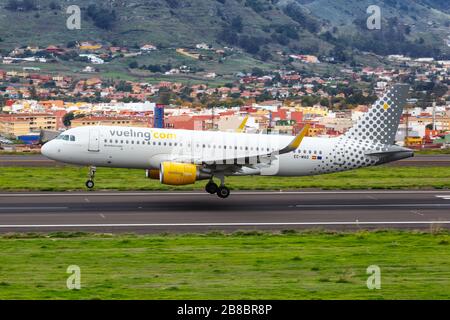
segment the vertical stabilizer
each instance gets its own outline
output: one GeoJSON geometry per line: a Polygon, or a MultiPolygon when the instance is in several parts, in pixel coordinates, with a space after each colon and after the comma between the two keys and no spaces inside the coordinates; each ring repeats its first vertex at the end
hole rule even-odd
{"type": "Polygon", "coordinates": [[[380,98],[374,103],[366,113],[362,115],[355,125],[346,132],[344,136],[350,139],[357,140],[367,140],[386,145],[391,145],[395,143],[395,137],[406,100],[408,95],[409,85],[401,84],[395,84],[380,98]]]}

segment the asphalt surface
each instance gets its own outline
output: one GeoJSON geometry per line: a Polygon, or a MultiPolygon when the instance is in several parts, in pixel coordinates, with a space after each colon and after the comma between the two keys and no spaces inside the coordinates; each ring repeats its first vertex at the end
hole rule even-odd
{"type": "Polygon", "coordinates": [[[76,231],[116,233],[121,232],[151,233],[174,232],[205,232],[215,230],[222,230],[227,232],[239,230],[281,230],[313,228],[340,230],[353,229],[369,229],[400,228],[413,229],[450,228],[450,191],[352,191],[312,192],[235,192],[227,199],[220,199],[216,196],[200,192],[111,192],[55,193],[0,193],[0,232],[37,232],[76,231]]]}
{"type": "MultiPolygon", "coordinates": [[[[51,167],[65,164],[48,159],[40,154],[32,155],[0,155],[0,167],[9,167],[13,166],[28,167],[51,167]]],[[[450,165],[450,154],[448,155],[416,155],[415,157],[397,161],[387,165],[394,166],[446,166],[450,165]]]]}

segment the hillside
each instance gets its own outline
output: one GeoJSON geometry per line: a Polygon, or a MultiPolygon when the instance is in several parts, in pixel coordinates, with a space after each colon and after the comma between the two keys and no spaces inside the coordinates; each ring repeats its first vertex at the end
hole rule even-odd
{"type": "Polygon", "coordinates": [[[436,56],[449,55],[449,48],[445,42],[450,33],[450,20],[449,3],[445,0],[387,0],[383,1],[363,0],[189,0],[113,0],[107,1],[77,0],[3,0],[0,9],[0,48],[5,52],[17,46],[32,45],[66,44],[70,41],[91,40],[129,46],[151,42],[162,48],[188,46],[203,42],[215,45],[239,47],[246,53],[259,60],[277,60],[277,51],[335,56],[345,61],[354,49],[382,54],[402,53],[417,56],[431,55],[436,56]],[[367,5],[378,4],[382,9],[382,31],[368,31],[365,27],[367,5]],[[73,4],[79,5],[83,14],[81,30],[67,30],[65,7],[73,4]]]}

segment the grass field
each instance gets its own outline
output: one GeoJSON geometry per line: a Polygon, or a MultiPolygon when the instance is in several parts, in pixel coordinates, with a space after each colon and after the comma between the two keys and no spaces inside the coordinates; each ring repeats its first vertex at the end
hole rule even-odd
{"type": "MultiPolygon", "coordinates": [[[[439,189],[450,188],[450,167],[398,167],[383,166],[318,176],[302,177],[231,177],[227,178],[227,185],[231,188],[237,190],[283,190],[308,188],[331,189],[373,189],[434,188],[439,189]]],[[[33,167],[24,169],[23,167],[6,167],[0,168],[0,191],[18,191],[22,190],[49,191],[84,190],[84,184],[87,179],[87,168],[67,166],[60,167],[33,167]]],[[[146,179],[144,170],[99,168],[96,175],[96,190],[198,190],[204,188],[205,181],[201,181],[193,185],[174,187],[162,185],[156,180],[146,179]]]]}
{"type": "Polygon", "coordinates": [[[388,231],[360,231],[356,233],[295,232],[287,231],[280,234],[241,232],[229,235],[214,233],[203,235],[152,235],[148,236],[126,235],[52,234],[46,236],[28,235],[8,235],[0,237],[0,299],[450,299],[450,233],[442,231],[431,233],[388,231]],[[367,279],[366,268],[376,264],[381,270],[381,290],[368,290],[366,283],[367,279]],[[69,276],[66,272],[69,265],[78,265],[81,270],[81,290],[67,290],[66,281],[69,276]]]}

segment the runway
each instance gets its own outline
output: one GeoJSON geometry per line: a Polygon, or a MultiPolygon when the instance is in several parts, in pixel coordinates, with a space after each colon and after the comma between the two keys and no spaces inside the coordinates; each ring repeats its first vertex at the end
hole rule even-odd
{"type": "MultiPolygon", "coordinates": [[[[62,165],[66,165],[49,159],[39,154],[25,155],[0,155],[0,167],[11,167],[15,166],[24,167],[52,167],[62,165]]],[[[391,163],[387,164],[389,166],[446,166],[450,165],[450,154],[446,155],[416,155],[412,158],[405,159],[391,163]]]]}
{"type": "Polygon", "coordinates": [[[62,193],[0,193],[0,232],[40,232],[75,231],[117,233],[122,232],[151,233],[174,232],[205,232],[216,230],[230,232],[238,230],[277,230],[318,228],[335,230],[401,228],[415,229],[450,228],[450,191],[319,191],[301,192],[233,192],[229,199],[223,199],[201,192],[98,192],[62,193]]]}

